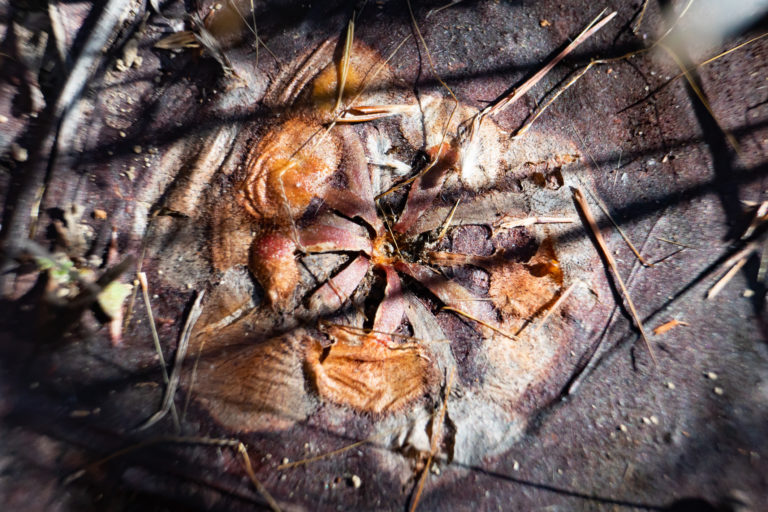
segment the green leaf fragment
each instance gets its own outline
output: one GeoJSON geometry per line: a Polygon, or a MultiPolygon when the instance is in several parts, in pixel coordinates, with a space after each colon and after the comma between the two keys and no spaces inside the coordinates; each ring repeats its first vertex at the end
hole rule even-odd
{"type": "Polygon", "coordinates": [[[106,286],[97,297],[97,301],[103,312],[113,319],[120,315],[123,302],[132,291],[133,287],[131,284],[121,283],[115,281],[106,286]]]}

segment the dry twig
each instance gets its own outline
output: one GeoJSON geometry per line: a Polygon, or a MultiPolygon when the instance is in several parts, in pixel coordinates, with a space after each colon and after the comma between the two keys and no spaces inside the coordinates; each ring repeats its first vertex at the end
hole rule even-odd
{"type": "Polygon", "coordinates": [[[656,360],[650,343],[647,338],[642,322],[629,293],[619,272],[618,267],[607,245],[604,240],[587,202],[581,191],[577,188],[573,188],[573,192],[574,198],[581,211],[592,234],[600,252],[603,256],[612,274],[615,278],[621,290],[645,345],[651,357],[652,361],[656,364],[656,360]]]}

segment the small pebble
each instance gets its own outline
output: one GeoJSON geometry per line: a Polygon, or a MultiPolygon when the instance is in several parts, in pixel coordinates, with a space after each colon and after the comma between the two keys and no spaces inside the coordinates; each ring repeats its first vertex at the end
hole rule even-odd
{"type": "Polygon", "coordinates": [[[94,209],[93,214],[95,219],[100,220],[105,220],[107,217],[107,213],[105,210],[99,209],[94,209]]]}
{"type": "Polygon", "coordinates": [[[357,475],[352,475],[351,478],[351,482],[354,488],[357,489],[361,487],[362,483],[362,482],[361,478],[357,475]]]}
{"type": "Polygon", "coordinates": [[[0,124],[8,123],[9,119],[8,117],[4,115],[0,115],[0,124]]]}
{"type": "Polygon", "coordinates": [[[707,378],[711,380],[717,380],[718,376],[715,372],[707,372],[706,375],[707,378]]]}
{"type": "Polygon", "coordinates": [[[520,465],[518,461],[515,460],[513,464],[513,469],[514,471],[518,471],[520,469],[520,465]]]}
{"type": "Polygon", "coordinates": [[[430,470],[431,468],[431,472],[436,475],[440,475],[441,472],[439,466],[435,465],[437,464],[432,464],[430,470]]]}
{"type": "Polygon", "coordinates": [[[289,459],[286,457],[282,459],[281,464],[284,465],[289,463],[289,459]]]}
{"type": "Polygon", "coordinates": [[[716,395],[720,395],[719,396],[724,394],[724,389],[720,387],[715,387],[713,390],[716,395]]]}
{"type": "Polygon", "coordinates": [[[11,144],[11,154],[12,158],[18,162],[23,162],[27,161],[28,157],[28,153],[27,149],[22,147],[22,146],[15,142],[11,144]]]}
{"type": "Polygon", "coordinates": [[[121,138],[125,138],[126,137],[126,133],[123,131],[119,131],[119,135],[121,138]]]}
{"type": "Polygon", "coordinates": [[[647,417],[642,417],[641,419],[643,423],[647,425],[651,423],[651,420],[647,417]]]}
{"type": "Polygon", "coordinates": [[[675,384],[672,382],[667,382],[667,385],[668,389],[673,390],[676,388],[675,384]]]}
{"type": "Polygon", "coordinates": [[[653,415],[649,417],[651,424],[658,425],[659,423],[659,419],[657,416],[653,415]]]}
{"type": "Polygon", "coordinates": [[[628,429],[625,424],[620,424],[619,426],[619,430],[626,433],[628,430],[628,429]]]}
{"type": "Polygon", "coordinates": [[[754,296],[755,294],[754,290],[750,289],[745,289],[742,295],[746,298],[750,298],[754,296]]]}
{"type": "Polygon", "coordinates": [[[133,148],[134,153],[139,154],[141,153],[142,149],[140,145],[135,145],[133,148]]]}

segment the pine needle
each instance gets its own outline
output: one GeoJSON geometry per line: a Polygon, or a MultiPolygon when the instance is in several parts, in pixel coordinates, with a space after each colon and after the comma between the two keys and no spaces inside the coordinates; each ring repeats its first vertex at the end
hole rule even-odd
{"type": "Polygon", "coordinates": [[[370,438],[350,444],[336,450],[322,454],[317,456],[279,465],[276,469],[280,470],[290,469],[315,462],[338,455],[347,451],[371,442],[375,438],[370,438]]]}
{"type": "Polygon", "coordinates": [[[456,313],[480,324],[514,341],[519,341],[518,337],[505,331],[466,312],[459,309],[447,306],[443,306],[442,310],[449,311],[456,313]]]}
{"type": "Polygon", "coordinates": [[[508,107],[525,94],[564,58],[587,39],[615,17],[617,13],[613,12],[601,20],[599,19],[604,15],[605,9],[567,46],[555,57],[535,74],[510,94],[501,100],[492,105],[488,106],[479,113],[480,118],[486,115],[492,116],[508,107]]]}
{"type": "MultiPolygon", "coordinates": [[[[182,365],[187,352],[189,342],[193,328],[202,311],[201,303],[204,296],[204,291],[199,293],[190,311],[184,326],[177,350],[173,369],[169,380],[167,386],[161,408],[141,426],[137,430],[143,430],[150,427],[159,421],[167,414],[169,410],[175,411],[174,397],[179,384],[182,365]]],[[[177,433],[181,427],[177,424],[177,433]]],[[[177,417],[174,423],[178,423],[177,417]]]]}
{"type": "Polygon", "coordinates": [[[710,289],[707,293],[707,299],[711,299],[715,298],[737,273],[747,262],[748,258],[745,256],[738,260],[710,289]]]}
{"type": "MultiPolygon", "coordinates": [[[[165,360],[159,338],[153,314],[149,295],[147,278],[145,272],[138,272],[137,275],[141,288],[148,317],[153,340],[160,364],[164,383],[166,385],[166,389],[170,389],[170,381],[165,360]]],[[[177,412],[173,403],[171,407],[175,430],[180,432],[180,424],[177,412]]],[[[147,427],[145,426],[139,428],[142,429],[147,427]]]]}
{"type": "Polygon", "coordinates": [[[582,192],[577,188],[573,188],[573,192],[574,198],[584,217],[598,247],[599,251],[603,256],[612,274],[615,278],[621,290],[645,345],[655,366],[657,362],[647,337],[641,320],[629,293],[619,272],[618,267],[606,243],[592,214],[588,204],[582,192]]]}
{"type": "Polygon", "coordinates": [[[459,198],[454,206],[450,212],[445,222],[437,239],[436,243],[441,242],[445,236],[451,224],[456,211],[460,203],[461,199],[459,198]]]}
{"type": "Polygon", "coordinates": [[[334,111],[338,110],[341,105],[348,75],[351,55],[351,51],[354,38],[354,20],[350,19],[347,30],[344,48],[340,65],[340,75],[338,85],[338,94],[336,103],[334,107],[334,111]]]}

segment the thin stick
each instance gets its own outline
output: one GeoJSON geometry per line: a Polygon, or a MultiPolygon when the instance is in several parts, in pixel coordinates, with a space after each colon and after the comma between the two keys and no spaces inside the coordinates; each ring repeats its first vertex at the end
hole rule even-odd
{"type": "Polygon", "coordinates": [[[425,485],[426,479],[429,473],[434,455],[436,454],[438,446],[437,446],[442,434],[442,427],[444,423],[447,409],[447,402],[449,397],[455,374],[455,366],[452,366],[445,386],[443,403],[441,405],[438,415],[439,420],[436,424],[433,417],[433,424],[432,435],[430,441],[430,451],[428,455],[426,464],[421,474],[409,512],[415,512],[425,485]]]}
{"type": "Polygon", "coordinates": [[[282,62],[267,45],[266,42],[259,37],[257,27],[256,21],[254,0],[250,0],[252,20],[253,24],[252,28],[233,0],[230,0],[229,4],[235,10],[254,36],[256,40],[256,66],[258,66],[259,53],[259,45],[262,45],[277,63],[280,68],[282,66],[282,62]]]}
{"type": "MultiPolygon", "coordinates": [[[[768,31],[747,41],[720,53],[698,64],[692,69],[689,68],[687,71],[692,71],[697,68],[707,65],[712,62],[718,59],[742,48],[767,36],[768,36],[768,31]]],[[[684,75],[682,72],[674,78],[678,78],[684,75]]]]}
{"type": "Polygon", "coordinates": [[[515,341],[519,341],[518,337],[490,324],[482,320],[477,318],[470,314],[459,309],[447,306],[443,306],[442,310],[450,311],[456,313],[476,322],[486,327],[491,329],[496,332],[515,341]]]}
{"type": "MultiPolygon", "coordinates": [[[[176,353],[174,365],[163,400],[161,408],[141,426],[137,430],[143,430],[152,426],[164,417],[170,409],[175,411],[175,405],[173,400],[179,383],[181,370],[184,358],[186,357],[187,350],[193,327],[202,312],[201,302],[205,294],[203,290],[198,295],[192,307],[185,323],[176,353]]],[[[180,426],[177,426],[177,431],[180,431],[180,426]]]]}
{"type": "Polygon", "coordinates": [[[689,0],[684,8],[675,20],[660,38],[651,46],[654,47],[660,44],[672,31],[677,25],[687,12],[692,5],[695,0],[689,0]]]}
{"type": "Polygon", "coordinates": [[[156,444],[169,443],[214,446],[235,448],[241,457],[244,469],[257,491],[268,503],[273,511],[279,512],[280,508],[276,501],[256,477],[252,464],[245,445],[237,439],[173,436],[164,436],[140,442],[117,451],[96,461],[73,473],[64,480],[63,485],[68,485],[83,476],[88,472],[112,460],[156,444]]]}
{"type": "Polygon", "coordinates": [[[592,214],[588,204],[580,189],[573,188],[574,199],[579,207],[596,242],[599,250],[602,254],[616,280],[618,283],[639,331],[645,345],[655,366],[656,362],[655,356],[646,335],[642,322],[629,293],[619,272],[618,267],[606,243],[592,214]]]}
{"type": "Polygon", "coordinates": [[[707,299],[712,299],[718,295],[725,286],[736,274],[747,261],[749,259],[745,256],[738,260],[710,289],[707,293],[707,299]]]}
{"type": "Polygon", "coordinates": [[[547,311],[539,323],[534,330],[534,334],[537,333],[546,322],[554,311],[562,304],[571,293],[575,287],[581,281],[575,281],[565,290],[551,307],[547,311]]]}
{"type": "Polygon", "coordinates": [[[244,468],[250,480],[260,495],[265,498],[271,508],[275,512],[280,512],[280,506],[263,485],[257,478],[245,446],[242,442],[238,442],[237,449],[242,458],[244,468]]]}

